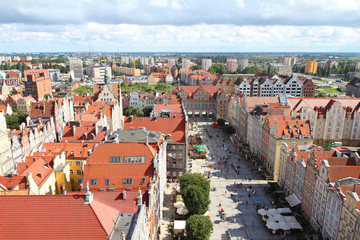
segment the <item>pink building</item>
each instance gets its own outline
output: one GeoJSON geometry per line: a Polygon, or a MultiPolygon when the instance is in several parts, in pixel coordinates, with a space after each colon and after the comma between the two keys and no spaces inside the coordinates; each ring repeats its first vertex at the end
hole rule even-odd
{"type": "Polygon", "coordinates": [[[234,72],[236,71],[238,66],[237,63],[237,59],[227,59],[226,66],[226,71],[230,72],[234,72]]]}

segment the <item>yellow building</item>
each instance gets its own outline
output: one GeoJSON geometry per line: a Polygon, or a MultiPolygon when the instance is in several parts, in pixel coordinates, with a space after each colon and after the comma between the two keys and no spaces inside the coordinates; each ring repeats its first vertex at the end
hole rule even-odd
{"type": "Polygon", "coordinates": [[[84,162],[94,149],[95,145],[94,143],[83,143],[43,143],[41,149],[46,152],[50,152],[54,154],[59,154],[60,152],[64,152],[66,156],[66,162],[69,167],[70,181],[72,191],[80,191],[82,188],[83,170],[84,162]]]}
{"type": "Polygon", "coordinates": [[[318,63],[317,61],[307,61],[305,65],[305,73],[311,73],[315,74],[317,73],[318,63]]]}
{"type": "Polygon", "coordinates": [[[360,212],[360,184],[357,184],[353,186],[341,186],[342,192],[346,192],[346,197],[344,200],[340,219],[337,240],[343,240],[345,239],[350,240],[357,240],[360,235],[360,228],[359,224],[360,212]]]}

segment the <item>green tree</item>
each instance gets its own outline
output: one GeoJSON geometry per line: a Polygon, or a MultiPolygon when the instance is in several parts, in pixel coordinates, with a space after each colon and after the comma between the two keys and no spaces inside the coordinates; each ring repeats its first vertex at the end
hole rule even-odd
{"type": "Polygon", "coordinates": [[[43,98],[46,100],[47,100],[52,97],[51,94],[45,94],[43,98]]]}
{"type": "Polygon", "coordinates": [[[153,108],[149,106],[146,107],[142,110],[144,114],[145,117],[150,117],[151,111],[152,113],[153,108]]]}
{"type": "Polygon", "coordinates": [[[203,214],[208,210],[208,206],[210,203],[209,197],[209,193],[204,190],[201,186],[195,185],[189,185],[191,186],[187,186],[184,190],[181,190],[181,195],[184,201],[185,205],[191,214],[203,214]]]}
{"type": "Polygon", "coordinates": [[[5,116],[7,127],[7,128],[12,129],[19,129],[19,127],[22,122],[26,122],[26,118],[28,115],[28,114],[22,111],[15,108],[11,108],[13,109],[13,113],[11,116],[7,114],[5,116]]]}
{"type": "Polygon", "coordinates": [[[190,70],[194,71],[197,70],[201,70],[202,68],[202,66],[198,65],[194,65],[190,67],[190,70]]]}
{"type": "Polygon", "coordinates": [[[73,79],[71,75],[70,74],[69,82],[73,82],[73,79]]]}
{"type": "Polygon", "coordinates": [[[224,133],[229,134],[230,135],[235,133],[235,129],[231,126],[229,125],[225,125],[223,128],[224,133]]]}
{"type": "Polygon", "coordinates": [[[73,91],[79,94],[85,94],[89,93],[89,94],[93,93],[93,89],[92,86],[84,85],[85,86],[80,86],[76,89],[73,91]]]}
{"type": "Polygon", "coordinates": [[[192,240],[208,240],[210,237],[213,230],[213,225],[211,221],[208,217],[201,215],[191,215],[186,221],[186,227],[187,239],[192,240]]]}
{"type": "Polygon", "coordinates": [[[323,147],[325,151],[330,151],[332,146],[332,143],[334,142],[326,142],[321,146],[323,147]]]}
{"type": "Polygon", "coordinates": [[[209,193],[210,191],[210,184],[209,180],[205,179],[202,175],[198,174],[194,174],[186,173],[180,179],[180,189],[181,191],[185,190],[188,186],[195,185],[199,186],[207,192],[209,193]]]}
{"type": "Polygon", "coordinates": [[[217,121],[217,123],[219,127],[223,127],[225,124],[225,120],[221,118],[220,117],[217,121]]]}
{"type": "Polygon", "coordinates": [[[217,64],[212,64],[212,65],[209,69],[208,71],[212,74],[224,74],[226,73],[226,69],[225,65],[221,64],[219,64],[215,63],[217,64]]]}
{"type": "Polygon", "coordinates": [[[141,110],[139,106],[132,106],[125,109],[125,115],[128,116],[132,116],[137,117],[144,116],[144,112],[141,110]]]}

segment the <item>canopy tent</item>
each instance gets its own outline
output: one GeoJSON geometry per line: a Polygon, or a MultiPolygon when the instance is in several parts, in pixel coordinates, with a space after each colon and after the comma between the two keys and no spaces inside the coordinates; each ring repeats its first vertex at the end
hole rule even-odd
{"type": "Polygon", "coordinates": [[[283,230],[291,230],[291,227],[290,223],[283,221],[284,222],[279,222],[279,228],[283,230]]]}
{"type": "Polygon", "coordinates": [[[288,208],[278,208],[278,209],[280,212],[280,214],[290,214],[293,212],[288,208]]]}
{"type": "Polygon", "coordinates": [[[284,216],[280,215],[276,215],[272,217],[274,218],[276,222],[285,222],[286,221],[284,216]]]}
{"type": "Polygon", "coordinates": [[[258,212],[258,214],[262,216],[266,215],[267,211],[264,209],[259,209],[258,212]]]}
{"type": "Polygon", "coordinates": [[[181,215],[185,215],[189,213],[188,209],[185,207],[181,207],[183,208],[179,208],[176,210],[177,214],[181,215]]]}
{"type": "Polygon", "coordinates": [[[275,222],[267,222],[266,226],[268,229],[277,230],[278,230],[280,226],[279,227],[279,223],[275,222]]]}
{"type": "Polygon", "coordinates": [[[301,200],[296,196],[297,195],[293,193],[293,194],[290,195],[286,197],[285,198],[290,205],[292,207],[293,207],[301,203],[301,200]]]}
{"type": "Polygon", "coordinates": [[[273,209],[270,209],[266,212],[270,215],[274,215],[272,216],[279,215],[280,215],[280,211],[277,209],[271,208],[273,209]]]}
{"type": "Polygon", "coordinates": [[[294,216],[285,216],[286,222],[287,222],[291,225],[291,229],[297,229],[302,230],[302,228],[300,224],[296,219],[294,216]]]}
{"type": "Polygon", "coordinates": [[[183,201],[176,201],[178,202],[174,203],[174,207],[177,208],[181,208],[185,207],[185,205],[183,201]]]}
{"type": "Polygon", "coordinates": [[[174,229],[177,230],[181,230],[185,229],[186,225],[186,221],[184,220],[175,220],[174,223],[174,229]]]}

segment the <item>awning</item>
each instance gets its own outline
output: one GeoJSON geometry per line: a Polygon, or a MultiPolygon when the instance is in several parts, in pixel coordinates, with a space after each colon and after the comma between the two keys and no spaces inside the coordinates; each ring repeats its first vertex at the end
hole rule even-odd
{"type": "Polygon", "coordinates": [[[176,230],[180,230],[185,229],[186,225],[186,221],[182,220],[175,220],[174,223],[174,229],[176,230]]]}
{"type": "Polygon", "coordinates": [[[301,203],[301,201],[294,193],[286,197],[285,198],[290,205],[292,207],[293,207],[301,203]]]}

